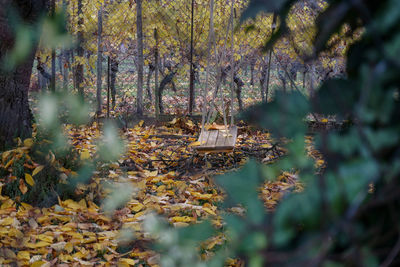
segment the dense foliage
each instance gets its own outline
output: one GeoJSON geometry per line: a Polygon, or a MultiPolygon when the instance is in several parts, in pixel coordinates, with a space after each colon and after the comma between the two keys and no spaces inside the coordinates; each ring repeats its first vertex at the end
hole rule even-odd
{"type": "MultiPolygon", "coordinates": [[[[331,37],[346,27],[348,34],[363,32],[359,40],[348,50],[347,78],[326,81],[317,91],[309,102],[300,93],[282,94],[277,96],[273,102],[250,109],[245,115],[277,135],[290,138],[287,147],[289,151],[288,157],[271,165],[264,166],[251,163],[241,171],[216,178],[227,194],[226,207],[241,205],[247,209],[245,217],[227,213],[223,216],[226,223],[224,233],[230,241],[217,252],[211,261],[199,266],[219,266],[226,256],[238,256],[248,262],[249,266],[376,266],[380,264],[386,266],[399,264],[400,238],[399,224],[400,130],[399,120],[400,114],[399,91],[400,64],[398,59],[400,34],[399,28],[400,22],[399,1],[327,1],[330,5],[318,16],[318,31],[314,42],[316,54],[331,49],[331,37]],[[322,152],[327,163],[324,170],[316,171],[304,154],[305,116],[311,112],[326,114],[336,114],[338,119],[350,120],[350,126],[342,131],[324,132],[315,136],[318,148],[322,152]],[[274,212],[266,212],[258,195],[261,184],[275,176],[279,171],[292,168],[298,169],[300,178],[306,183],[304,192],[287,195],[274,212]]],[[[279,14],[281,23],[279,29],[271,40],[273,42],[289,34],[286,19],[292,7],[298,1],[272,1],[252,0],[243,18],[254,17],[260,10],[279,14]]],[[[171,247],[171,239],[165,238],[163,242],[165,255],[163,259],[164,266],[186,266],[193,258],[187,257],[188,253],[173,257],[176,247],[171,247]]],[[[204,240],[206,224],[181,231],[191,234],[192,239],[204,240]]],[[[187,235],[177,236],[178,243],[187,251],[187,235]]]]}

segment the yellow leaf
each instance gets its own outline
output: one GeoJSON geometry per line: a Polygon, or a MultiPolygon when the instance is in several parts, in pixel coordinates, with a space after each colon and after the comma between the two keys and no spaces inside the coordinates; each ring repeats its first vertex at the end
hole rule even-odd
{"type": "Polygon", "coordinates": [[[19,188],[22,194],[25,194],[28,190],[27,186],[25,184],[22,179],[21,179],[19,183],[19,188]]]}
{"type": "Polygon", "coordinates": [[[213,194],[202,194],[198,192],[191,192],[191,195],[197,198],[197,199],[208,200],[212,198],[213,196],[213,194]]]}
{"type": "Polygon", "coordinates": [[[82,150],[82,151],[80,155],[80,159],[82,160],[86,160],[90,158],[90,154],[88,150],[86,149],[82,150]]]}
{"type": "Polygon", "coordinates": [[[144,205],[140,203],[137,204],[133,207],[131,209],[132,211],[137,212],[138,212],[144,208],[144,205]]]}
{"type": "Polygon", "coordinates": [[[46,262],[44,261],[38,260],[40,261],[36,261],[31,264],[30,267],[40,267],[46,264],[46,262]]]}
{"type": "Polygon", "coordinates": [[[204,207],[203,210],[208,213],[212,215],[216,215],[216,213],[212,210],[210,208],[204,207]]]}
{"type": "Polygon", "coordinates": [[[194,127],[194,123],[190,120],[186,122],[186,125],[190,127],[194,127]]]}
{"type": "Polygon", "coordinates": [[[131,266],[134,266],[138,261],[139,260],[135,260],[128,258],[123,258],[119,259],[119,260],[118,264],[122,263],[127,264],[131,266]]]}
{"type": "Polygon", "coordinates": [[[40,241],[36,243],[28,243],[27,242],[26,247],[34,249],[37,248],[45,247],[50,245],[50,243],[42,241],[40,241]]]}
{"type": "Polygon", "coordinates": [[[17,255],[17,259],[20,260],[28,260],[29,262],[30,258],[30,253],[27,251],[19,251],[17,255]]]}
{"type": "Polygon", "coordinates": [[[43,241],[50,243],[54,242],[53,241],[53,237],[49,235],[41,234],[39,235],[37,235],[36,238],[43,241]]]}
{"type": "Polygon", "coordinates": [[[141,127],[143,126],[144,120],[141,120],[138,125],[141,127]]]}
{"type": "Polygon", "coordinates": [[[201,145],[201,142],[200,141],[196,141],[194,142],[188,145],[190,146],[188,147],[199,146],[201,145]]]}
{"type": "Polygon", "coordinates": [[[29,139],[25,139],[24,142],[23,141],[25,147],[31,147],[33,144],[33,139],[31,138],[27,138],[29,139]]]}
{"type": "Polygon", "coordinates": [[[153,177],[157,176],[158,172],[158,170],[154,170],[156,171],[145,171],[144,173],[146,177],[153,177]]]}
{"type": "Polygon", "coordinates": [[[9,199],[7,200],[1,204],[0,210],[1,209],[7,209],[15,206],[15,204],[13,200],[9,199]]]}
{"type": "Polygon", "coordinates": [[[263,148],[268,148],[266,149],[272,148],[272,145],[270,144],[264,144],[260,146],[263,148]]]}
{"type": "Polygon", "coordinates": [[[21,205],[23,207],[27,210],[29,210],[33,208],[32,206],[26,203],[22,202],[21,205]]]}
{"type": "Polygon", "coordinates": [[[73,250],[73,244],[71,243],[67,243],[64,248],[68,253],[71,253],[73,250]]]}
{"type": "Polygon", "coordinates": [[[321,122],[323,123],[327,123],[328,121],[328,119],[322,119],[321,122]]]}
{"type": "Polygon", "coordinates": [[[80,205],[82,209],[87,209],[87,205],[85,199],[81,199],[78,204],[80,205]]]}
{"type": "Polygon", "coordinates": [[[6,169],[14,162],[14,158],[12,158],[4,167],[4,169],[6,169]]]}
{"type": "Polygon", "coordinates": [[[194,219],[192,217],[186,216],[176,216],[174,217],[173,217],[170,219],[174,222],[190,222],[194,219]]]}
{"type": "Polygon", "coordinates": [[[26,173],[25,174],[25,180],[30,186],[34,186],[35,182],[33,178],[30,174],[26,173]]]}
{"type": "Polygon", "coordinates": [[[6,151],[2,153],[2,159],[3,163],[4,163],[12,151],[13,150],[8,150],[10,151],[6,151]]]}
{"type": "Polygon", "coordinates": [[[41,171],[44,167],[45,166],[41,165],[37,167],[36,167],[32,173],[32,176],[34,176],[41,171]]]}
{"type": "Polygon", "coordinates": [[[5,226],[13,224],[14,220],[14,218],[12,217],[8,217],[2,220],[0,220],[0,225],[5,226]]]}

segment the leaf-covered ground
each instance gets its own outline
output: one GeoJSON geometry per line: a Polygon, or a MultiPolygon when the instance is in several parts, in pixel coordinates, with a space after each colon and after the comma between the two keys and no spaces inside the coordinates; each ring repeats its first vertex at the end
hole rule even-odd
{"type": "MultiPolygon", "coordinates": [[[[124,154],[118,161],[110,163],[97,163],[95,172],[87,184],[78,184],[75,193],[84,197],[80,201],[58,198],[58,203],[48,208],[40,208],[15,201],[4,195],[0,196],[0,264],[4,266],[17,263],[21,266],[93,266],[157,266],[159,256],[150,249],[150,239],[143,227],[143,221],[148,213],[159,213],[177,228],[209,218],[217,228],[223,225],[219,215],[223,210],[218,205],[225,195],[213,182],[213,176],[240,168],[251,156],[267,164],[284,156],[285,152],[268,134],[245,126],[241,127],[235,153],[199,154],[191,146],[196,140],[199,129],[191,120],[176,119],[162,127],[146,126],[141,122],[134,127],[120,132],[126,148],[124,154]],[[126,205],[117,207],[112,213],[103,212],[108,204],[102,200],[118,197],[118,193],[131,186],[133,190],[126,205]],[[107,187],[111,184],[114,190],[107,187]]],[[[42,165],[32,161],[29,155],[34,140],[30,139],[21,142],[18,148],[2,153],[0,168],[8,174],[1,178],[1,186],[13,179],[19,179],[19,189],[23,195],[31,189],[37,175],[46,170],[42,165]],[[12,177],[14,162],[22,159],[26,162],[23,166],[24,177],[12,177]]],[[[78,151],[78,157],[81,162],[89,161],[97,157],[96,144],[102,132],[96,122],[90,126],[75,128],[69,125],[65,129],[71,143],[78,151]]],[[[303,189],[295,173],[285,172],[274,181],[264,184],[260,191],[260,195],[265,202],[265,207],[272,210],[284,193],[303,189]]],[[[211,253],[215,247],[225,243],[223,235],[219,235],[203,244],[204,251],[211,253]]],[[[62,166],[57,166],[64,175],[60,175],[60,181],[66,183],[76,178],[76,173],[62,166]]],[[[318,153],[310,147],[309,155],[316,159],[316,165],[322,165],[323,161],[318,153]]],[[[54,164],[58,161],[49,155],[47,164],[54,164]]],[[[243,209],[236,207],[232,212],[243,213],[243,209]]],[[[235,265],[233,259],[229,264],[235,265]]]]}

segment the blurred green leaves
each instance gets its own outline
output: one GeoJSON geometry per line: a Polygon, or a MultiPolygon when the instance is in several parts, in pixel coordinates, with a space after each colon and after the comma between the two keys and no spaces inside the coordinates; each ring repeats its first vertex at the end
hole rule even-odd
{"type": "Polygon", "coordinates": [[[72,37],[68,33],[66,29],[66,14],[62,11],[56,13],[52,16],[47,16],[44,12],[38,21],[34,23],[28,23],[22,20],[16,11],[9,7],[9,20],[8,22],[14,36],[14,47],[9,51],[5,55],[0,63],[0,67],[5,71],[10,71],[16,68],[17,66],[25,61],[27,57],[31,56],[35,51],[36,44],[40,42],[42,49],[50,49],[60,47],[73,47],[72,37]]]}
{"type": "Polygon", "coordinates": [[[110,193],[110,194],[105,200],[103,204],[103,209],[105,213],[109,215],[116,210],[121,208],[132,198],[133,194],[135,191],[131,184],[127,183],[115,183],[111,185],[110,185],[108,189],[110,193]]]}
{"type": "Polygon", "coordinates": [[[243,206],[247,209],[248,214],[248,218],[252,223],[256,224],[260,224],[263,220],[265,215],[264,208],[263,204],[257,194],[258,188],[262,180],[259,173],[259,167],[254,161],[250,161],[244,168],[237,172],[235,172],[222,176],[216,178],[217,183],[225,190],[227,194],[227,198],[225,202],[224,202],[226,206],[233,206],[239,204],[243,206]]]}
{"type": "MultiPolygon", "coordinates": [[[[342,266],[356,263],[365,266],[376,266],[382,262],[393,263],[387,256],[395,245],[399,230],[392,231],[392,225],[398,225],[398,216],[393,212],[399,209],[400,143],[400,107],[399,98],[400,66],[398,59],[400,48],[400,23],[399,0],[375,1],[329,1],[326,9],[322,10],[317,21],[317,35],[314,41],[314,50],[317,54],[325,49],[331,49],[329,39],[346,24],[349,36],[360,38],[348,51],[346,78],[325,81],[310,102],[303,95],[296,93],[278,93],[273,101],[252,107],[241,116],[270,131],[276,137],[286,137],[287,156],[275,163],[263,166],[251,161],[241,170],[216,178],[217,182],[227,194],[223,207],[241,206],[246,209],[245,216],[240,216],[229,213],[223,214],[225,234],[228,240],[227,244],[215,254],[216,261],[228,257],[239,257],[251,266],[265,266],[270,261],[272,266],[342,266]],[[273,213],[267,213],[258,195],[262,182],[275,178],[281,170],[297,169],[300,177],[306,183],[304,192],[286,195],[273,213]],[[312,161],[306,157],[304,139],[307,129],[306,117],[313,112],[325,115],[335,115],[338,121],[350,118],[349,126],[338,131],[317,133],[315,137],[317,148],[324,153],[325,169],[317,171],[312,167],[312,161]],[[388,248],[382,253],[382,243],[388,248]],[[265,255],[279,255],[272,259],[265,255]]],[[[272,44],[286,33],[286,20],[289,10],[296,1],[251,0],[240,21],[255,17],[260,12],[275,13],[281,18],[279,28],[268,43],[272,44]]]]}
{"type": "Polygon", "coordinates": [[[104,126],[103,131],[103,135],[98,145],[98,152],[101,159],[101,160],[106,161],[114,161],[118,159],[124,151],[124,144],[120,138],[118,138],[119,133],[115,125],[111,122],[107,122],[104,126]]]}
{"type": "Polygon", "coordinates": [[[290,138],[294,137],[300,133],[305,133],[306,129],[306,126],[303,120],[310,110],[310,105],[307,99],[300,92],[294,92],[289,94],[285,94],[282,92],[277,92],[275,99],[271,102],[262,104],[252,107],[242,115],[245,120],[249,121],[269,130],[278,137],[285,137],[290,138]]]}

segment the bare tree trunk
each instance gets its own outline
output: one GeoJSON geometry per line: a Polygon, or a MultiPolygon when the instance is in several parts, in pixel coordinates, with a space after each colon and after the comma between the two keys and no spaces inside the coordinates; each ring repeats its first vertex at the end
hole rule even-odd
{"type": "MultiPolygon", "coordinates": [[[[254,73],[256,60],[253,57],[250,62],[250,73],[251,77],[250,84],[252,86],[254,86],[254,73]]],[[[246,73],[247,71],[247,66],[246,68],[246,73]]]]}
{"type": "Polygon", "coordinates": [[[101,3],[99,10],[98,11],[98,28],[97,35],[98,33],[97,54],[97,90],[96,94],[97,102],[97,113],[101,115],[102,109],[102,98],[101,94],[102,88],[102,56],[103,58],[102,51],[102,21],[103,7],[101,3]]]}
{"type": "MultiPolygon", "coordinates": [[[[29,107],[28,98],[28,94],[31,75],[37,43],[33,43],[31,53],[19,64],[11,71],[0,69],[0,151],[14,144],[14,138],[19,137],[23,139],[31,135],[32,127],[32,115],[29,107]]],[[[40,14],[47,8],[47,0],[28,1],[0,0],[0,66],[3,66],[3,61],[8,52],[13,48],[15,40],[14,32],[9,24],[9,16],[10,12],[7,12],[12,5],[19,14],[24,22],[32,25],[36,23],[39,19],[40,14]]]]}
{"type": "MultiPolygon", "coordinates": [[[[62,57],[63,65],[62,63],[63,71],[63,88],[65,91],[68,90],[69,75],[70,61],[70,50],[65,48],[62,51],[62,57]]],[[[63,9],[67,16],[68,12],[67,10],[68,4],[69,3],[65,0],[63,0],[63,9]]],[[[67,21],[68,23],[68,19],[67,17],[67,21]]]]}
{"type": "MultiPolygon", "coordinates": [[[[264,101],[267,99],[268,95],[268,87],[266,91],[266,89],[265,86],[267,78],[267,74],[269,69],[268,66],[267,58],[266,56],[262,59],[262,63],[260,67],[260,86],[261,100],[264,101]]],[[[267,82],[268,84],[268,81],[267,82]]]]}
{"type": "Polygon", "coordinates": [[[51,83],[51,75],[46,69],[46,64],[41,62],[40,57],[37,57],[37,66],[38,74],[40,78],[40,87],[42,92],[44,92],[50,87],[51,83]]]}
{"type": "Polygon", "coordinates": [[[309,93],[310,97],[312,97],[314,96],[316,83],[315,84],[316,78],[315,79],[316,71],[315,64],[314,62],[310,63],[312,64],[311,67],[310,80],[309,93]]]}
{"type": "Polygon", "coordinates": [[[159,72],[159,61],[158,42],[158,33],[156,27],[154,30],[154,36],[156,44],[155,49],[155,85],[154,89],[155,107],[155,115],[157,119],[158,119],[160,112],[159,106],[158,87],[158,82],[159,76],[158,78],[159,72]]]}
{"type": "MultiPolygon", "coordinates": [[[[82,0],[78,0],[78,17],[79,15],[78,24],[78,29],[79,29],[77,37],[77,55],[79,58],[83,58],[84,54],[84,50],[82,45],[84,40],[83,39],[83,34],[82,27],[84,22],[83,20],[82,13],[83,13],[82,9],[83,7],[82,0]]],[[[84,82],[83,71],[84,71],[82,63],[78,63],[75,70],[76,72],[75,76],[76,80],[76,86],[80,95],[82,95],[81,96],[83,100],[84,95],[83,82],[84,82]]]]}
{"type": "Polygon", "coordinates": [[[189,104],[188,111],[190,115],[192,115],[194,104],[195,99],[194,92],[194,81],[195,77],[193,61],[194,45],[193,41],[194,39],[194,1],[196,0],[192,0],[191,5],[191,34],[190,53],[190,57],[189,62],[190,60],[190,76],[189,95],[189,104]]]}
{"type": "Polygon", "coordinates": [[[141,116],[142,114],[143,116],[143,67],[144,63],[143,52],[143,39],[142,18],[142,0],[137,0],[137,38],[138,60],[138,64],[137,62],[138,70],[137,95],[137,114],[141,116]]]}
{"type": "Polygon", "coordinates": [[[148,72],[146,86],[147,95],[150,101],[151,104],[152,102],[152,94],[150,84],[152,75],[154,71],[155,67],[150,63],[148,68],[148,72]]]}
{"type": "Polygon", "coordinates": [[[112,105],[112,109],[114,109],[116,104],[116,79],[119,68],[118,69],[119,64],[118,60],[115,57],[111,57],[110,70],[110,88],[112,105]]]}
{"type": "MultiPolygon", "coordinates": [[[[265,92],[265,102],[268,102],[269,87],[270,83],[271,70],[272,56],[273,48],[271,48],[269,52],[268,63],[268,69],[266,85],[265,92]]],[[[275,30],[276,26],[277,15],[274,12],[273,17],[273,19],[271,27],[271,33],[273,34],[275,30]]]]}
{"type": "MultiPolygon", "coordinates": [[[[53,47],[52,46],[51,53],[51,78],[50,87],[53,92],[55,91],[56,87],[56,49],[53,47]]],[[[51,6],[50,8],[51,16],[55,17],[55,0],[51,0],[51,6]]]]}

